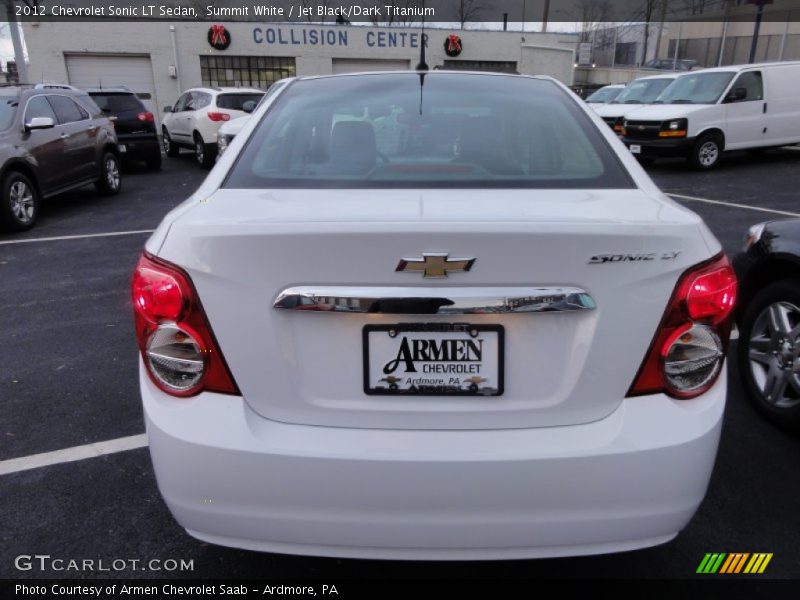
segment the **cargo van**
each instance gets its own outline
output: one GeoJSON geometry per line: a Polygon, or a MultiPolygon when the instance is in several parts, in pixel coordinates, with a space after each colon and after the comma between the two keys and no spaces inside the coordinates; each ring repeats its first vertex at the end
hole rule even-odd
{"type": "Polygon", "coordinates": [[[622,137],[631,152],[643,162],[649,162],[659,157],[684,156],[692,167],[702,170],[711,169],[718,165],[724,151],[784,146],[800,143],[800,61],[790,62],[738,65],[707,69],[683,75],[670,84],[653,104],[628,113],[623,123],[622,137]]]}
{"type": "Polygon", "coordinates": [[[628,114],[642,105],[651,103],[680,75],[676,73],[671,73],[638,78],[628,83],[624,90],[613,100],[607,104],[601,105],[590,105],[601,118],[617,133],[621,133],[623,122],[628,114]]]}

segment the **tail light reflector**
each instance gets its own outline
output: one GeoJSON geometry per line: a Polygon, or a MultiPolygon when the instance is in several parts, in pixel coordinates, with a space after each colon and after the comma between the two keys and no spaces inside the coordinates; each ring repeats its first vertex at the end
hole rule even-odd
{"type": "Polygon", "coordinates": [[[135,269],[132,281],[132,295],[137,342],[150,379],[163,391],[174,396],[192,396],[204,390],[230,394],[240,394],[218,345],[188,274],[178,267],[143,252],[135,269]]]}
{"type": "Polygon", "coordinates": [[[208,112],[207,115],[210,120],[215,122],[224,121],[230,121],[230,114],[222,112],[208,112]]]}

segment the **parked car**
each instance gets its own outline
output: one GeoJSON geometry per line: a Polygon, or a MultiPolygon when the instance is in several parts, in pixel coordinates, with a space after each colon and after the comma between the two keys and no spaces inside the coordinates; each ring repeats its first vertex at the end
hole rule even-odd
{"type": "Polygon", "coordinates": [[[653,59],[645,63],[643,67],[647,69],[651,69],[677,71],[690,71],[698,65],[698,61],[690,59],[671,59],[653,59]]]}
{"type": "Polygon", "coordinates": [[[106,116],[114,117],[114,124],[117,135],[119,151],[124,158],[144,161],[147,167],[152,170],[159,170],[162,164],[161,149],[154,116],[145,106],[135,93],[123,86],[102,88],[91,88],[86,90],[106,116]]]}
{"type": "Polygon", "coordinates": [[[735,257],[734,264],[741,283],[741,303],[737,309],[739,328],[738,352],[739,370],[746,391],[754,406],[769,420],[779,426],[800,433],[800,218],[756,224],[748,232],[744,251],[735,257]]]}
{"type": "Polygon", "coordinates": [[[639,78],[631,81],[619,95],[608,104],[593,106],[594,111],[617,133],[621,134],[624,120],[628,114],[645,104],[651,103],[677,78],[677,74],[665,74],[639,78]]]}
{"type": "Polygon", "coordinates": [[[259,107],[238,140],[184,205],[167,215],[146,245],[131,282],[141,366],[140,382],[150,450],[160,491],[173,515],[192,536],[207,542],[262,551],[372,558],[444,559],[515,558],[622,551],[665,543],[687,525],[705,494],[717,450],[726,396],[724,360],[737,281],[719,244],[699,217],[662,194],[610,129],[599,125],[590,109],[555,79],[503,74],[434,71],[354,74],[298,78],[270,104],[259,107]]]}
{"type": "Polygon", "coordinates": [[[121,186],[117,141],[113,125],[86,93],[65,89],[35,88],[31,86],[0,86],[0,221],[4,228],[17,231],[31,228],[37,220],[41,199],[93,182],[100,194],[111,195],[119,193],[121,186]]]}
{"type": "Polygon", "coordinates": [[[670,156],[685,157],[691,166],[700,170],[714,169],[719,163],[725,150],[755,149],[800,143],[800,62],[786,62],[727,66],[689,73],[681,76],[664,91],[654,104],[628,113],[624,125],[624,141],[633,154],[652,159],[670,156]]]}
{"type": "Polygon", "coordinates": [[[623,84],[610,84],[612,85],[607,85],[600,88],[587,97],[585,101],[590,105],[595,104],[600,105],[607,104],[616,99],[626,86],[623,84]]]}
{"type": "Polygon", "coordinates": [[[251,113],[255,110],[262,104],[270,99],[294,78],[279,79],[270,86],[265,94],[254,105],[251,100],[243,104],[243,111],[249,114],[230,120],[222,124],[217,133],[217,158],[223,153],[248,120],[251,113]]]}
{"type": "Polygon", "coordinates": [[[217,131],[223,123],[246,115],[243,104],[253,101],[258,102],[265,92],[250,88],[218,87],[202,87],[191,89],[182,94],[173,106],[164,107],[164,116],[162,126],[162,140],[165,153],[172,157],[177,156],[181,147],[193,148],[197,162],[205,169],[214,164],[217,148],[217,131]]]}

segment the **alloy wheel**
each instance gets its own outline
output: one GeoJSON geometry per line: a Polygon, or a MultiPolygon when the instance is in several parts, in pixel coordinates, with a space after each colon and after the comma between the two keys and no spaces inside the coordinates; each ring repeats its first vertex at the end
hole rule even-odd
{"type": "Polygon", "coordinates": [[[800,339],[800,308],[789,302],[781,301],[769,305],[762,310],[755,321],[748,343],[748,356],[753,379],[763,400],[768,404],[778,408],[790,408],[800,404],[800,339]]]}
{"type": "Polygon", "coordinates": [[[9,191],[10,203],[12,213],[19,222],[23,224],[28,224],[33,220],[35,208],[32,190],[28,186],[24,181],[15,181],[11,186],[9,191]]]}
{"type": "Polygon", "coordinates": [[[120,183],[120,179],[119,166],[117,161],[114,157],[110,156],[106,158],[105,168],[106,176],[106,180],[109,188],[113,190],[118,190],[120,183]]]}
{"type": "Polygon", "coordinates": [[[698,158],[701,165],[708,167],[716,163],[719,157],[719,147],[714,141],[707,141],[702,144],[698,151],[698,158]]]}

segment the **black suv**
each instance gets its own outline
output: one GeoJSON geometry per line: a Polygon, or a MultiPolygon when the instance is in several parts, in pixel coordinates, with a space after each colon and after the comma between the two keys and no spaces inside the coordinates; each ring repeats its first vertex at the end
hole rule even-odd
{"type": "Polygon", "coordinates": [[[66,89],[40,89],[24,86],[0,87],[0,222],[5,228],[18,231],[31,228],[37,219],[40,199],[90,183],[103,195],[112,195],[120,192],[121,182],[117,142],[114,126],[85,92],[66,89]]]}
{"type": "Polygon", "coordinates": [[[154,170],[160,169],[162,161],[160,144],[153,113],[148,110],[136,94],[126,87],[122,86],[103,88],[90,88],[86,90],[102,111],[109,117],[115,117],[114,123],[117,135],[120,153],[122,157],[144,161],[148,168],[154,170]]]}

